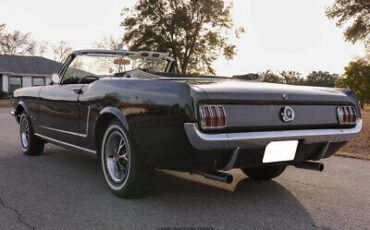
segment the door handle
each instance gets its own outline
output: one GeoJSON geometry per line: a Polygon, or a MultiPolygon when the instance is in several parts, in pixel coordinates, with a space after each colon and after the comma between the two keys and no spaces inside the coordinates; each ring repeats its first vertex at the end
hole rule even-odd
{"type": "Polygon", "coordinates": [[[73,89],[71,90],[77,94],[82,94],[83,92],[83,90],[81,89],[73,89]]]}

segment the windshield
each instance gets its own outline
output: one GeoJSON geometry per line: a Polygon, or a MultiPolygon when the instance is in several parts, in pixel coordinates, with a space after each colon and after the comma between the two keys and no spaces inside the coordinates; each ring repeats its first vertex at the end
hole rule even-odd
{"type": "Polygon", "coordinates": [[[81,79],[87,76],[99,77],[116,76],[121,76],[117,73],[123,73],[131,70],[138,69],[142,69],[146,71],[155,72],[165,72],[167,67],[168,61],[164,59],[160,59],[140,57],[132,57],[124,55],[100,54],[82,54],[76,56],[70,64],[64,75],[63,81],[68,81],[68,79],[81,79]]]}

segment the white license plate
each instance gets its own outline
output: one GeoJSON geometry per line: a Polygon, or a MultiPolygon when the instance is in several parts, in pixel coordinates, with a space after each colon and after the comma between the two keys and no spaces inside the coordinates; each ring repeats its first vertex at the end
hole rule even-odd
{"type": "Polygon", "coordinates": [[[290,140],[286,141],[273,141],[268,144],[265,149],[263,160],[263,163],[270,163],[275,162],[290,161],[294,159],[295,157],[296,152],[298,144],[298,140],[290,140]]]}

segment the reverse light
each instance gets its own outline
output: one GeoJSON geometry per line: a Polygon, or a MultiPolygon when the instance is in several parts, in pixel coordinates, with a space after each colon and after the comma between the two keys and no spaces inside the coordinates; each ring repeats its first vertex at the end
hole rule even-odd
{"type": "Polygon", "coordinates": [[[337,114],[338,120],[340,124],[354,124],[356,123],[356,119],[357,117],[355,108],[352,106],[338,106],[337,109],[337,114]]]}
{"type": "Polygon", "coordinates": [[[224,107],[221,105],[201,105],[199,109],[200,111],[200,123],[202,128],[205,129],[218,129],[226,127],[226,115],[224,107]]]}

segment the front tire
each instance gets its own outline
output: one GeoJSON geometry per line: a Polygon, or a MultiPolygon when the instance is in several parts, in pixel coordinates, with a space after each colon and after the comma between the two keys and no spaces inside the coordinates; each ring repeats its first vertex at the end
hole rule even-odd
{"type": "Polygon", "coordinates": [[[22,113],[22,114],[19,121],[20,127],[20,139],[21,143],[22,151],[25,155],[34,156],[39,155],[43,152],[44,146],[44,142],[34,135],[32,128],[30,124],[31,124],[30,120],[26,113],[22,113]]]}
{"type": "Polygon", "coordinates": [[[144,193],[150,183],[153,172],[153,168],[146,166],[140,156],[134,151],[132,143],[129,137],[119,121],[115,119],[108,124],[103,137],[100,155],[100,160],[105,180],[111,191],[118,196],[123,197],[132,197],[144,193]]]}
{"type": "Polygon", "coordinates": [[[241,170],[249,177],[254,180],[269,180],[273,178],[277,177],[283,173],[286,168],[286,166],[284,165],[266,165],[268,166],[264,166],[249,168],[242,168],[241,170]]]}

